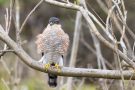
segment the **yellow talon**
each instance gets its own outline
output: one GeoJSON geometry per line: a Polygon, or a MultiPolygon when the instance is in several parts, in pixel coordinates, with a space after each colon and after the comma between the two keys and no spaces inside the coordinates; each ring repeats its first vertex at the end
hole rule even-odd
{"type": "Polygon", "coordinates": [[[59,73],[61,71],[60,66],[57,64],[55,64],[55,67],[58,71],[59,73]]]}
{"type": "Polygon", "coordinates": [[[44,65],[44,67],[46,71],[50,68],[50,64],[48,63],[44,65]]]}
{"type": "MultiPolygon", "coordinates": [[[[51,67],[50,63],[46,63],[48,64],[44,64],[44,67],[46,71],[51,67]]],[[[55,64],[54,68],[56,68],[59,73],[61,70],[59,65],[57,64],[55,64]]]]}

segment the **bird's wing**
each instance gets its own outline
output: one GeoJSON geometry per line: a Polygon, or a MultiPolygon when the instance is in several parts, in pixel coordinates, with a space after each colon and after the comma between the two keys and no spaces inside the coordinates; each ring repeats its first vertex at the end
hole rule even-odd
{"type": "Polygon", "coordinates": [[[44,50],[44,45],[43,40],[44,42],[44,38],[43,34],[39,34],[37,37],[37,39],[35,43],[36,43],[37,47],[37,51],[38,53],[42,53],[44,50]]]}
{"type": "Polygon", "coordinates": [[[37,51],[39,54],[44,52],[46,48],[45,47],[45,42],[44,42],[46,39],[45,35],[46,37],[46,33],[45,32],[49,29],[48,26],[43,30],[45,31],[41,34],[37,35],[37,39],[35,43],[36,43],[37,47],[37,51]]]}
{"type": "Polygon", "coordinates": [[[61,43],[62,47],[61,45],[63,52],[64,55],[67,51],[69,46],[69,44],[70,40],[69,42],[69,37],[62,29],[63,33],[61,36],[62,36],[61,40],[62,38],[62,45],[61,43]]]}

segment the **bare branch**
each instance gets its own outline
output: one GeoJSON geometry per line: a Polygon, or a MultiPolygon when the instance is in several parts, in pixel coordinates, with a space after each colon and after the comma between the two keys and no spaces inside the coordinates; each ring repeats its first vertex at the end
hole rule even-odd
{"type": "MultiPolygon", "coordinates": [[[[37,70],[48,73],[48,72],[51,73],[56,74],[60,76],[67,76],[78,77],[76,76],[81,77],[86,77],[101,78],[116,79],[121,79],[121,74],[119,70],[107,70],[91,69],[75,68],[67,67],[63,67],[61,68],[61,72],[57,72],[57,70],[55,69],[51,70],[53,69],[48,69],[48,71],[47,71],[44,69],[42,64],[38,62],[33,59],[20,47],[18,47],[18,46],[5,32],[1,32],[4,31],[0,29],[0,39],[6,43],[7,43],[8,46],[15,50],[16,51],[14,51],[17,56],[21,58],[22,61],[30,67],[37,70]]],[[[134,71],[130,71],[129,70],[125,71],[122,71],[123,75],[125,79],[129,79],[132,75],[133,76],[132,79],[135,79],[135,76],[134,71]]]]}
{"type": "Polygon", "coordinates": [[[70,3],[64,3],[52,0],[44,0],[46,3],[58,6],[66,8],[75,10],[79,10],[80,6],[70,3]]]}
{"type": "MultiPolygon", "coordinates": [[[[80,41],[83,43],[81,44],[85,44],[83,45],[90,50],[94,55],[96,55],[96,51],[86,42],[82,37],[80,41]]],[[[107,60],[103,57],[102,57],[104,60],[106,64],[110,69],[114,69],[114,68],[111,64],[111,63],[107,61],[109,60],[107,60]]]]}
{"type": "Polygon", "coordinates": [[[19,34],[20,33],[21,33],[23,28],[26,23],[26,22],[28,19],[32,14],[39,6],[43,1],[44,0],[40,0],[38,4],[34,7],[25,19],[20,28],[19,34]]]}
{"type": "Polygon", "coordinates": [[[4,55],[5,53],[10,52],[14,52],[14,50],[0,50],[0,57],[4,55]]]}
{"type": "Polygon", "coordinates": [[[85,19],[92,29],[92,31],[99,39],[100,40],[108,47],[114,51],[116,52],[114,53],[118,52],[119,54],[125,61],[126,62],[134,68],[135,68],[135,63],[131,60],[123,53],[119,50],[114,48],[116,47],[110,43],[100,34],[92,21],[89,17],[86,11],[82,8],[80,10],[82,13],[85,19]]]}
{"type": "Polygon", "coordinates": [[[11,90],[10,89],[6,81],[2,78],[1,79],[1,80],[7,89],[7,90],[11,90]]]}
{"type": "Polygon", "coordinates": [[[0,61],[2,64],[5,70],[7,71],[8,75],[12,74],[11,73],[7,65],[7,63],[3,60],[3,56],[0,61]]]}

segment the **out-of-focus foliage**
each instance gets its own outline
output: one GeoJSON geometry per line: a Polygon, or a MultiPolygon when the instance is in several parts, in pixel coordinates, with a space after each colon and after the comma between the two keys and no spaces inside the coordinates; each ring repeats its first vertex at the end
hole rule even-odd
{"type": "Polygon", "coordinates": [[[0,5],[2,5],[6,4],[9,0],[0,0],[0,5]]]}
{"type": "MultiPolygon", "coordinates": [[[[67,61],[63,61],[65,62],[65,66],[68,66],[72,44],[74,30],[75,22],[76,11],[63,8],[47,4],[43,2],[30,17],[25,25],[22,33],[21,34],[22,41],[27,39],[27,43],[26,43],[22,45],[26,52],[33,58],[37,60],[39,60],[41,56],[42,55],[37,54],[36,50],[35,39],[36,41],[36,36],[42,32],[47,25],[48,23],[49,18],[53,16],[59,17],[61,21],[62,27],[65,31],[65,32],[69,34],[70,38],[70,45],[69,50],[67,54],[67,61]]],[[[18,63],[17,70],[21,72],[21,75],[18,76],[22,79],[21,80],[18,86],[19,90],[55,90],[48,87],[47,83],[47,78],[43,77],[45,73],[38,72],[34,70],[30,69],[23,63],[19,61],[18,63]]],[[[78,52],[77,59],[76,67],[79,67],[88,68],[89,66],[93,68],[97,68],[96,56],[89,50],[85,47],[83,43],[79,42],[79,48],[78,52]]],[[[22,23],[28,14],[34,7],[39,1],[40,0],[18,0],[20,4],[20,21],[21,25],[22,23]]],[[[127,16],[127,23],[131,29],[135,32],[134,30],[135,26],[135,1],[133,0],[123,0],[125,1],[125,5],[128,12],[127,16]]],[[[96,0],[86,0],[87,2],[88,7],[91,12],[94,13],[96,12],[102,19],[105,23],[107,16],[99,6],[96,2],[96,0]]],[[[0,90],[7,90],[6,86],[4,84],[1,80],[2,78],[6,81],[10,81],[10,74],[9,76],[1,63],[0,62],[0,90]]],[[[93,42],[88,30],[86,22],[83,19],[83,24],[81,32],[81,39],[83,33],[84,38],[88,43],[90,45],[94,48],[93,42]]],[[[106,46],[101,43],[101,50],[103,54],[104,57],[113,65],[114,65],[114,60],[112,50],[111,52],[106,46]]],[[[5,23],[4,18],[5,12],[5,7],[9,7],[9,6],[8,2],[11,0],[0,0],[0,23],[4,26],[5,23]]],[[[15,66],[16,56],[12,54],[13,55],[5,55],[4,61],[7,63],[8,67],[11,71],[15,66]]],[[[96,90],[95,88],[97,84],[91,79],[87,79],[86,82],[87,84],[82,86],[82,90],[96,90]]],[[[15,41],[15,28],[14,21],[12,21],[11,29],[10,31],[10,35],[15,41]]],[[[15,18],[15,10],[14,8],[13,13],[13,18],[15,18]]],[[[119,37],[119,34],[117,34],[117,30],[114,30],[115,34],[119,37]]],[[[112,86],[112,90],[114,90],[115,87],[112,86]]],[[[77,4],[79,0],[76,0],[77,4]]],[[[130,41],[131,44],[134,41],[130,41]]],[[[80,80],[82,78],[76,78],[80,80]]],[[[1,45],[0,49],[2,49],[1,45]]],[[[130,36],[127,37],[131,38],[130,36]]],[[[14,77],[14,72],[13,75],[14,77]]],[[[81,81],[77,82],[78,83],[81,81]]]]}

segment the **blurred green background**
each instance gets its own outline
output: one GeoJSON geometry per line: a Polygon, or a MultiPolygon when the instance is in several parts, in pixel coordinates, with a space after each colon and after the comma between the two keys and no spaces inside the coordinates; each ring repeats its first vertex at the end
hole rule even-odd
{"type": "MultiPolygon", "coordinates": [[[[26,41],[26,43],[22,45],[26,52],[33,58],[37,60],[39,60],[41,56],[37,53],[36,48],[35,39],[36,41],[36,36],[41,33],[47,25],[50,17],[55,16],[59,18],[60,18],[62,26],[66,33],[68,33],[70,37],[70,45],[66,59],[66,61],[64,61],[66,67],[67,65],[68,67],[71,51],[72,43],[74,31],[76,12],[76,11],[55,6],[47,4],[48,3],[43,2],[35,11],[30,17],[27,22],[23,29],[23,31],[21,34],[22,41],[26,41]]],[[[59,87],[51,89],[47,84],[47,78],[46,74],[32,69],[19,60],[18,59],[15,55],[11,53],[6,53],[2,58],[6,64],[7,64],[8,68],[11,72],[12,73],[8,74],[6,68],[5,69],[3,65],[1,60],[0,63],[0,90],[8,90],[8,88],[4,82],[6,82],[9,87],[13,90],[57,90],[60,88],[59,87]],[[13,80],[16,79],[16,81],[13,80]]],[[[76,67],[79,67],[88,68],[89,66],[93,68],[97,68],[97,64],[96,57],[82,42],[79,42],[79,47],[77,57],[76,67]]],[[[23,24],[22,23],[28,14],[34,7],[39,1],[40,0],[18,0],[20,5],[20,24],[23,24]]],[[[135,0],[125,0],[125,6],[128,12],[127,17],[127,23],[130,28],[135,32],[134,30],[135,26],[135,0]]],[[[89,10],[95,14],[94,11],[101,17],[104,22],[106,21],[107,14],[100,8],[96,1],[97,0],[86,0],[89,10]]],[[[98,83],[96,79],[89,78],[85,78],[84,82],[86,83],[79,89],[82,90],[97,90],[98,83]]],[[[4,16],[6,13],[6,9],[4,8],[9,8],[9,4],[10,0],[0,0],[0,25],[1,23],[4,28],[5,26],[5,20],[4,16]]],[[[93,42],[88,30],[85,20],[83,20],[83,23],[81,33],[83,33],[83,36],[90,46],[94,48],[93,42]]],[[[103,55],[110,63],[114,64],[113,59],[112,51],[101,43],[101,48],[103,55]]],[[[13,7],[13,17],[9,35],[15,40],[15,27],[14,22],[15,14],[15,10],[13,7]]],[[[76,85],[80,83],[83,78],[74,78],[74,82],[76,85]]],[[[131,46],[132,45],[134,41],[129,38],[131,38],[129,34],[127,32],[127,35],[130,41],[131,46]]],[[[66,87],[63,84],[63,88],[61,88],[61,90],[65,90],[66,87]]],[[[119,37],[120,34],[117,34],[117,30],[115,30],[116,35],[119,37]]],[[[65,77],[63,82],[66,83],[66,77],[65,77]]],[[[4,48],[2,47],[4,46],[0,45],[0,49],[4,48]]],[[[104,0],[100,0],[104,2],[106,1],[104,0]]],[[[78,87],[74,87],[75,90],[78,87]]],[[[73,2],[75,1],[70,1],[73,2]]]]}

